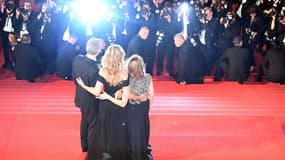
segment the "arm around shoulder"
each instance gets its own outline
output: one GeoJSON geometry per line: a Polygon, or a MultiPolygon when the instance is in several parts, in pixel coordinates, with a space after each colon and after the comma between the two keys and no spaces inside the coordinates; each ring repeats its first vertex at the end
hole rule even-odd
{"type": "Polygon", "coordinates": [[[149,88],[149,91],[148,96],[149,94],[150,106],[152,104],[154,97],[154,87],[153,82],[151,77],[149,88]]]}

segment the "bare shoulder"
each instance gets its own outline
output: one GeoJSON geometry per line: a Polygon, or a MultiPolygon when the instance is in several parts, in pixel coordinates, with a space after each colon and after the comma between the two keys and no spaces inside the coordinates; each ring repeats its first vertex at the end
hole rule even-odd
{"type": "Polygon", "coordinates": [[[129,72],[126,70],[124,70],[121,72],[123,80],[127,80],[129,75],[129,72]]]}
{"type": "Polygon", "coordinates": [[[102,68],[99,70],[99,75],[103,77],[104,77],[108,74],[107,73],[106,69],[102,68]]]}

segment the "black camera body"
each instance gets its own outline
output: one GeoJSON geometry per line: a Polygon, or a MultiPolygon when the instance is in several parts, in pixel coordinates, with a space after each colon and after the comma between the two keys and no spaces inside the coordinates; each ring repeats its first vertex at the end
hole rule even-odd
{"type": "Polygon", "coordinates": [[[5,4],[7,10],[11,10],[9,11],[14,10],[15,7],[14,4],[8,3],[5,4]]]}
{"type": "Polygon", "coordinates": [[[149,13],[149,12],[146,8],[142,8],[141,13],[141,15],[148,15],[149,13]]]}
{"type": "Polygon", "coordinates": [[[221,24],[225,24],[229,22],[231,20],[227,18],[229,17],[222,17],[221,20],[221,24]]]}
{"type": "Polygon", "coordinates": [[[204,10],[202,9],[199,10],[195,13],[197,13],[197,17],[200,19],[206,19],[206,15],[204,10]]]}
{"type": "Polygon", "coordinates": [[[170,16],[171,14],[168,9],[163,9],[162,16],[163,17],[170,16]]]}
{"type": "Polygon", "coordinates": [[[22,7],[20,8],[19,9],[22,15],[29,15],[29,11],[22,7]]]}

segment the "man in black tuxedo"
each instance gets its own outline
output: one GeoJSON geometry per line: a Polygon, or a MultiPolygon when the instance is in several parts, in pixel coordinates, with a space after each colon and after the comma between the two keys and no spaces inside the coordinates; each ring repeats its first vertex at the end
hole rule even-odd
{"type": "Polygon", "coordinates": [[[230,48],[226,50],[225,54],[222,55],[220,59],[220,64],[226,78],[230,81],[237,81],[241,84],[245,81],[247,80],[249,73],[250,68],[249,59],[249,53],[248,49],[244,48],[242,48],[243,42],[240,36],[236,36],[233,40],[234,46],[233,48],[230,48]]]}
{"type": "Polygon", "coordinates": [[[5,7],[0,11],[0,30],[1,40],[3,51],[4,59],[4,63],[2,67],[3,68],[11,69],[11,60],[12,62],[10,55],[11,45],[9,41],[9,34],[14,33],[16,26],[16,21],[15,6],[13,2],[12,1],[8,1],[8,2],[3,3],[1,7],[5,7]]]}
{"type": "Polygon", "coordinates": [[[179,33],[174,36],[174,42],[176,47],[179,48],[178,57],[178,61],[177,80],[176,78],[177,83],[181,84],[181,85],[193,83],[203,83],[203,76],[205,72],[206,68],[205,63],[205,58],[197,46],[197,43],[192,38],[191,40],[185,39],[182,33],[179,33]]]}
{"type": "Polygon", "coordinates": [[[16,25],[15,32],[21,39],[24,34],[29,34],[31,37],[32,39],[34,36],[34,32],[36,28],[35,27],[36,14],[32,9],[32,1],[30,0],[24,0],[23,7],[17,9],[16,12],[16,25]]]}
{"type": "Polygon", "coordinates": [[[212,8],[208,7],[206,7],[205,9],[204,7],[205,15],[206,16],[203,16],[199,19],[201,23],[202,27],[201,35],[200,36],[201,48],[205,56],[206,60],[207,69],[205,75],[211,75],[214,64],[215,63],[218,56],[217,54],[216,47],[218,38],[218,34],[220,30],[220,25],[218,20],[214,16],[214,14],[212,8]]]}
{"type": "Polygon", "coordinates": [[[45,65],[45,69],[48,74],[52,74],[55,72],[56,60],[57,56],[55,55],[57,54],[56,50],[58,46],[58,25],[56,19],[56,15],[51,12],[50,13],[49,7],[47,3],[43,3],[41,6],[41,10],[40,11],[37,15],[35,19],[34,26],[35,24],[32,39],[32,44],[36,47],[37,47],[41,55],[45,65]]]}
{"type": "Polygon", "coordinates": [[[16,79],[19,80],[26,80],[30,82],[35,82],[35,80],[41,73],[43,69],[43,63],[38,51],[35,47],[31,45],[31,39],[30,35],[24,34],[22,37],[22,42],[16,45],[14,52],[15,67],[15,71],[16,79]]]}
{"type": "Polygon", "coordinates": [[[74,59],[79,53],[79,49],[77,45],[78,37],[79,37],[77,32],[76,29],[72,29],[70,26],[69,31],[70,35],[68,39],[61,44],[59,46],[57,50],[57,55],[56,72],[57,76],[64,78],[66,80],[72,80],[72,64],[74,60],[74,59]],[[76,31],[73,31],[74,30],[76,31]]]}
{"type": "Polygon", "coordinates": [[[127,54],[126,56],[127,58],[133,55],[133,54],[137,54],[143,57],[144,61],[146,61],[145,51],[146,49],[146,41],[148,37],[149,33],[149,31],[148,27],[144,26],[143,25],[140,29],[140,30],[136,36],[132,38],[133,39],[129,42],[127,50],[127,54]]]}
{"type": "Polygon", "coordinates": [[[277,43],[278,42],[272,42],[272,48],[271,48],[268,50],[263,62],[263,68],[264,72],[267,76],[268,79],[272,82],[277,83],[281,83],[282,81],[282,77],[283,77],[282,73],[284,73],[284,69],[285,63],[284,59],[285,55],[284,52],[285,52],[284,48],[280,47],[277,43]]]}
{"type": "Polygon", "coordinates": [[[92,38],[87,41],[86,47],[87,55],[80,55],[76,56],[73,62],[73,67],[72,76],[76,86],[75,105],[80,108],[81,114],[81,120],[80,131],[81,143],[82,151],[87,153],[88,147],[88,139],[89,131],[92,131],[96,120],[96,116],[98,111],[98,102],[93,94],[91,94],[85,90],[76,83],[76,78],[81,77],[85,84],[89,86],[95,86],[98,77],[99,65],[98,61],[96,58],[104,47],[104,42],[100,39],[92,38]]]}

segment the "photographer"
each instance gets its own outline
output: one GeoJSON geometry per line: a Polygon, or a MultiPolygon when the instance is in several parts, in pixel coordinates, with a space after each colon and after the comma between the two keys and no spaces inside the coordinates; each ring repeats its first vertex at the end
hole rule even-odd
{"type": "Polygon", "coordinates": [[[129,1],[127,0],[122,0],[118,7],[118,13],[116,14],[120,15],[117,17],[116,28],[116,35],[117,43],[121,45],[126,51],[128,43],[131,40],[132,36],[131,34],[130,36],[130,30],[133,29],[130,24],[131,24],[131,16],[132,16],[130,12],[131,5],[129,1]]]}
{"type": "Polygon", "coordinates": [[[284,60],[285,55],[284,52],[285,52],[284,48],[283,48],[279,46],[281,44],[277,44],[280,42],[272,42],[272,48],[271,48],[268,50],[266,55],[262,66],[263,66],[264,73],[265,73],[270,81],[276,83],[281,83],[282,74],[280,73],[284,72],[285,61],[284,60]]]}
{"type": "Polygon", "coordinates": [[[264,17],[260,15],[258,11],[256,6],[249,8],[249,15],[246,20],[245,26],[244,39],[244,46],[249,49],[249,58],[251,67],[250,71],[251,70],[252,72],[255,66],[254,52],[256,49],[256,48],[258,44],[258,48],[257,50],[261,51],[262,49],[263,43],[262,45],[264,33],[265,28],[264,26],[265,20],[264,22],[264,17]]]}
{"type": "Polygon", "coordinates": [[[219,5],[217,6],[215,11],[217,12],[214,12],[216,17],[218,18],[225,17],[227,13],[231,11],[231,9],[232,9],[230,4],[229,4],[227,0],[219,0],[221,1],[217,4],[219,5]]]}
{"type": "Polygon", "coordinates": [[[243,43],[242,38],[239,36],[235,36],[233,40],[234,46],[234,47],[227,49],[225,53],[220,57],[220,66],[222,69],[227,80],[232,81],[237,81],[241,84],[242,84],[247,80],[249,73],[249,58],[248,53],[249,55],[248,49],[242,47],[243,43]]]}
{"type": "Polygon", "coordinates": [[[203,77],[205,70],[205,66],[204,57],[197,46],[194,46],[191,41],[185,39],[182,33],[179,33],[174,36],[174,43],[178,50],[177,69],[177,73],[176,82],[179,84],[183,85],[191,83],[203,83],[203,77]]]}
{"type": "Polygon", "coordinates": [[[146,54],[145,56],[147,42],[145,41],[147,40],[149,35],[149,31],[148,27],[144,26],[142,26],[139,31],[137,35],[132,38],[128,45],[128,47],[126,51],[126,58],[128,58],[135,54],[139,55],[144,59],[146,59],[146,54]]]}
{"type": "MultiPolygon", "coordinates": [[[[228,12],[226,16],[227,17],[222,17],[220,20],[220,24],[222,25],[221,30],[221,32],[218,39],[217,44],[218,59],[224,54],[227,49],[233,47],[233,43],[232,42],[234,37],[240,35],[240,26],[236,21],[234,15],[230,12],[228,12]]],[[[215,81],[220,81],[222,75],[222,71],[220,67],[220,63],[219,59],[216,63],[215,81]]]]}
{"type": "Polygon", "coordinates": [[[58,34],[57,23],[54,21],[53,16],[49,11],[49,7],[48,7],[47,3],[43,3],[41,7],[41,9],[36,18],[35,23],[35,29],[34,36],[32,40],[32,44],[39,50],[45,65],[46,70],[49,74],[53,74],[55,70],[56,56],[56,50],[58,43],[58,34]]]}
{"type": "Polygon", "coordinates": [[[3,68],[11,69],[11,62],[10,53],[11,45],[8,38],[9,36],[9,34],[14,33],[16,26],[16,16],[14,3],[11,1],[5,2],[7,3],[2,4],[2,8],[3,12],[0,19],[1,19],[0,24],[1,34],[2,40],[2,44],[4,56],[4,63],[2,67],[3,68]]]}
{"type": "Polygon", "coordinates": [[[159,25],[158,29],[156,33],[157,38],[156,41],[156,46],[158,51],[157,64],[157,74],[158,76],[162,74],[164,63],[163,65],[164,58],[165,53],[167,57],[167,70],[169,74],[169,75],[173,76],[174,75],[173,71],[174,55],[174,45],[173,38],[174,36],[177,32],[176,26],[176,22],[173,18],[173,16],[172,7],[170,3],[164,3],[165,6],[161,12],[161,16],[159,21],[159,25]]]}
{"type": "Polygon", "coordinates": [[[154,5],[146,1],[142,4],[141,16],[140,23],[141,26],[147,26],[148,29],[149,27],[149,35],[146,41],[146,58],[145,62],[147,63],[146,70],[146,72],[152,75],[153,75],[153,67],[156,53],[156,49],[155,45],[156,39],[157,23],[158,23],[157,17],[158,17],[156,13],[155,12],[154,5]]]}
{"type": "Polygon", "coordinates": [[[42,70],[42,60],[39,55],[38,51],[35,47],[31,45],[31,38],[29,35],[25,34],[22,37],[22,42],[18,44],[17,45],[15,48],[15,53],[14,51],[15,57],[15,75],[17,80],[26,80],[32,83],[36,81],[34,80],[41,74],[42,70]]]}
{"type": "Polygon", "coordinates": [[[268,13],[267,11],[264,12],[267,19],[266,24],[265,32],[264,33],[265,37],[264,41],[265,39],[265,44],[268,50],[271,46],[271,42],[275,40],[276,40],[277,36],[278,36],[277,29],[277,22],[278,24],[277,14],[276,10],[273,8],[269,10],[268,9],[268,13]]]}
{"type": "Polygon", "coordinates": [[[26,0],[24,1],[24,5],[22,8],[18,8],[16,11],[17,27],[15,28],[15,32],[19,37],[18,36],[18,40],[20,43],[22,36],[25,34],[29,34],[33,39],[34,34],[35,26],[34,22],[35,23],[36,14],[32,11],[32,4],[31,0],[26,0]]]}
{"type": "Polygon", "coordinates": [[[283,44],[283,48],[284,47],[285,41],[285,4],[282,9],[280,17],[279,17],[277,25],[278,25],[277,30],[277,36],[278,34],[277,38],[277,42],[278,41],[283,44]]]}
{"type": "Polygon", "coordinates": [[[220,34],[219,32],[219,37],[217,43],[218,55],[222,55],[224,53],[227,48],[231,48],[233,45],[232,41],[235,36],[240,35],[240,26],[236,21],[234,15],[230,12],[228,12],[225,17],[220,18],[221,30],[220,34]]]}
{"type": "Polygon", "coordinates": [[[204,7],[204,13],[205,15],[199,18],[200,21],[202,25],[202,31],[201,29],[200,40],[203,53],[204,52],[206,60],[207,68],[206,75],[210,75],[212,71],[213,66],[218,56],[217,57],[216,44],[217,46],[218,33],[220,29],[220,26],[218,20],[213,16],[213,12],[211,8],[210,7],[206,7],[205,9],[204,7]]]}

